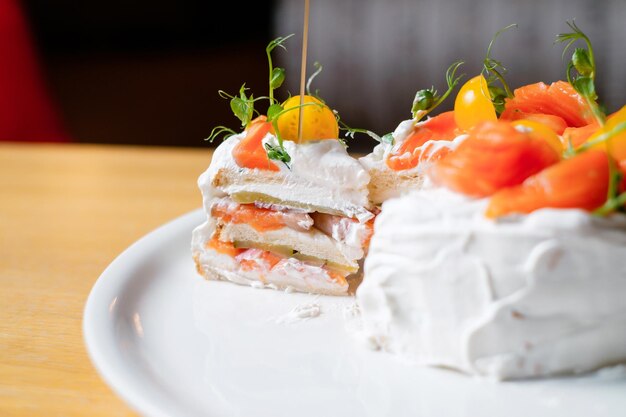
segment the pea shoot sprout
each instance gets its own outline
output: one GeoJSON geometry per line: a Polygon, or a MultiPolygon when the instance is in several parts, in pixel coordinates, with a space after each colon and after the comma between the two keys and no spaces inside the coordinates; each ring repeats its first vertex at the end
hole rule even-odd
{"type": "Polygon", "coordinates": [[[605,116],[597,103],[598,98],[595,87],[596,66],[593,49],[591,42],[587,35],[577,26],[574,20],[566,22],[572,30],[572,32],[558,34],[554,43],[566,43],[563,52],[563,57],[574,43],[582,40],[587,48],[575,48],[566,70],[566,76],[568,81],[573,87],[586,101],[594,117],[600,126],[604,125],[605,116]],[[572,72],[576,73],[572,76],[572,72]]]}
{"type": "Polygon", "coordinates": [[[456,72],[460,66],[465,63],[462,61],[456,61],[447,68],[446,75],[447,90],[443,95],[439,96],[437,91],[434,87],[417,91],[413,101],[411,111],[414,123],[418,122],[440,105],[450,94],[465,74],[462,74],[457,77],[456,72]]]}
{"type": "MultiPolygon", "coordinates": [[[[592,43],[589,38],[576,24],[574,20],[566,22],[572,32],[558,34],[554,43],[565,43],[563,57],[576,42],[582,41],[585,47],[579,47],[575,48],[566,70],[566,76],[568,81],[576,91],[583,97],[591,111],[599,127],[604,129],[606,117],[597,102],[598,98],[595,86],[596,66],[592,43]]],[[[606,202],[593,212],[597,215],[606,215],[625,206],[626,202],[626,191],[620,194],[619,188],[623,175],[617,167],[616,162],[611,155],[611,139],[616,136],[626,131],[626,121],[618,124],[608,131],[604,132],[592,141],[586,143],[574,150],[574,154],[582,152],[601,143],[605,143],[609,165],[609,183],[606,202]]]]}
{"type": "Polygon", "coordinates": [[[513,98],[513,93],[505,80],[504,76],[508,71],[501,62],[495,59],[491,55],[491,51],[496,40],[502,33],[512,28],[517,28],[518,24],[511,24],[497,31],[492,38],[488,46],[486,55],[483,61],[483,67],[482,72],[484,72],[488,87],[490,98],[498,115],[503,112],[506,98],[513,98]],[[498,81],[501,86],[495,85],[498,81]]]}

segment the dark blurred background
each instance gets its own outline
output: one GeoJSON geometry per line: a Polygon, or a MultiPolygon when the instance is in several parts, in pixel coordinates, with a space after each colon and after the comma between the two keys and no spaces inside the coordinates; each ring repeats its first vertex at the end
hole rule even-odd
{"type": "MultiPolygon", "coordinates": [[[[58,108],[64,126],[73,141],[84,142],[190,146],[209,146],[203,140],[215,125],[224,124],[236,129],[239,121],[231,114],[227,101],[217,97],[219,88],[234,94],[243,82],[258,96],[267,93],[267,64],[264,48],[268,41],[278,35],[297,34],[287,43],[288,51],[276,52],[276,61],[287,68],[287,81],[279,97],[286,97],[288,90],[297,95],[298,86],[303,1],[221,2],[218,13],[214,2],[203,0],[93,0],[82,2],[67,0],[24,0],[22,4],[53,105],[58,108]]],[[[319,60],[325,68],[313,85],[351,126],[368,128],[382,134],[392,130],[400,120],[408,118],[414,91],[432,86],[445,91],[445,69],[455,60],[464,59],[466,79],[478,73],[492,34],[506,25],[517,22],[520,26],[502,35],[492,53],[510,69],[507,79],[512,87],[539,81],[549,82],[564,78],[565,64],[561,57],[562,46],[552,44],[557,33],[567,31],[566,20],[573,19],[593,40],[599,68],[598,81],[600,96],[611,112],[626,102],[626,85],[622,77],[626,56],[626,0],[430,0],[311,0],[309,64],[319,60]]],[[[366,151],[373,145],[367,137],[351,141],[351,150],[366,151]]],[[[443,104],[442,110],[452,108],[453,97],[443,104]]]]}

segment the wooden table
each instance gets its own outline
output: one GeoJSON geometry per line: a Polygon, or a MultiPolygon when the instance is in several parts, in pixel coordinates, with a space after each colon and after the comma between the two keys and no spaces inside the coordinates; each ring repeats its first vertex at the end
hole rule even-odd
{"type": "Polygon", "coordinates": [[[82,313],[89,291],[104,268],[130,244],[162,223],[201,206],[201,196],[196,184],[197,177],[208,165],[212,153],[207,149],[174,149],[87,145],[26,145],[0,144],[0,416],[130,416],[134,414],[103,382],[89,361],[82,337],[82,313]]]}

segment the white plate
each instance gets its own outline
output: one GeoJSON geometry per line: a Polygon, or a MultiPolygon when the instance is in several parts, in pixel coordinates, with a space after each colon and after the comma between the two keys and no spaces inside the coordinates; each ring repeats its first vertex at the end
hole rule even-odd
{"type": "Polygon", "coordinates": [[[408,367],[383,352],[374,352],[355,342],[349,327],[358,322],[350,314],[354,299],[346,297],[324,297],[250,288],[222,282],[206,282],[196,274],[190,255],[191,230],[203,221],[203,213],[198,210],[170,222],[140,240],[125,251],[107,268],[92,289],[84,314],[84,336],[91,359],[107,383],[136,410],[147,416],[299,416],[384,416],[441,417],[480,416],[484,417],[547,416],[556,417],[623,416],[626,409],[626,378],[622,368],[580,377],[520,382],[494,383],[441,369],[408,367]],[[285,320],[292,308],[316,302],[322,311],[318,317],[299,321],[285,320]]]}

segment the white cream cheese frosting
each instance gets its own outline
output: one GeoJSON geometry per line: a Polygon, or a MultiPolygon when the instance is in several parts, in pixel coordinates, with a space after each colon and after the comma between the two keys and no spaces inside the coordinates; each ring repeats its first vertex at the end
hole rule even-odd
{"type": "Polygon", "coordinates": [[[487,199],[472,200],[444,189],[425,189],[385,202],[381,213],[375,221],[375,232],[365,264],[365,279],[356,292],[366,336],[385,349],[413,363],[449,367],[471,374],[501,379],[513,379],[585,371],[626,360],[626,216],[616,215],[610,218],[596,218],[581,210],[543,209],[524,216],[516,216],[493,221],[483,217],[487,199]]]}
{"type": "MultiPolygon", "coordinates": [[[[284,140],[284,147],[291,158],[290,167],[278,161],[269,161],[279,168],[279,172],[270,171],[273,181],[264,181],[261,176],[259,181],[236,182],[223,186],[213,187],[214,180],[222,169],[226,169],[233,173],[256,172],[262,175],[269,171],[244,168],[238,166],[232,156],[232,149],[247,135],[245,131],[227,139],[215,149],[210,166],[199,178],[198,184],[203,194],[205,210],[210,206],[209,202],[215,197],[235,194],[239,192],[251,192],[265,194],[286,201],[293,201],[308,204],[312,206],[328,207],[349,217],[354,217],[364,222],[374,217],[368,209],[371,205],[368,198],[367,185],[370,179],[368,172],[361,166],[357,160],[348,155],[345,147],[337,140],[329,140],[311,141],[300,144],[284,140]]],[[[262,143],[277,146],[277,141],[274,135],[268,133],[262,143]]]]}

